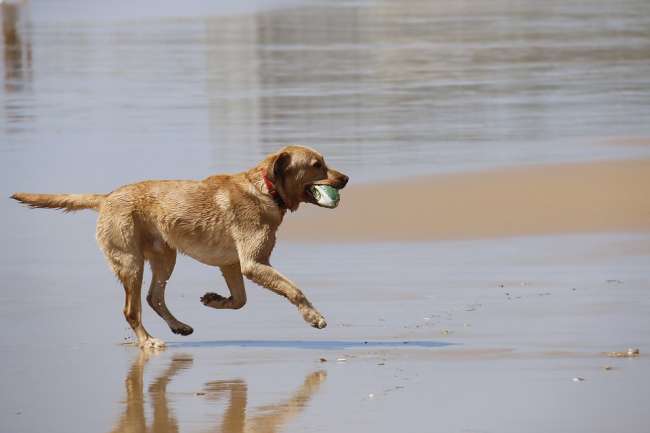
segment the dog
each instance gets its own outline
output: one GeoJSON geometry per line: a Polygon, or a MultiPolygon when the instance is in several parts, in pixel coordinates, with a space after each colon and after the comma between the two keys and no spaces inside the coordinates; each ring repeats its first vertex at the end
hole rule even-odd
{"type": "Polygon", "coordinates": [[[215,175],[202,180],[150,180],[123,186],[108,194],[43,194],[15,193],[11,197],[33,208],[55,208],[66,212],[91,209],[99,212],[96,230],[96,239],[110,266],[126,290],[124,316],[134,332],[141,347],[163,347],[165,342],[151,336],[144,328],[141,319],[141,288],[145,260],[150,263],[152,279],[146,299],[151,308],[164,320],[175,334],[188,335],[193,332],[192,327],[176,319],[165,304],[165,288],[175,266],[178,251],[207,265],[219,267],[231,294],[227,297],[208,292],[200,298],[203,304],[216,309],[241,309],[246,303],[244,277],[286,298],[297,307],[304,320],[313,327],[323,329],[327,322],[294,283],[272,267],[269,260],[276,241],[276,232],[287,210],[296,211],[301,203],[319,204],[310,192],[310,186],[322,184],[341,189],[348,183],[349,177],[327,166],[323,156],[315,150],[301,146],[288,146],[270,155],[250,170],[231,175],[215,175]]]}

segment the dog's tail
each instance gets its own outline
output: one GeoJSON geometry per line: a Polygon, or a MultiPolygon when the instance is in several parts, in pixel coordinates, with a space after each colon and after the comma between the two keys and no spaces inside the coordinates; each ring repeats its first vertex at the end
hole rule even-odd
{"type": "Polygon", "coordinates": [[[42,194],[20,193],[15,193],[10,197],[32,208],[46,208],[61,209],[65,212],[77,211],[84,209],[89,209],[98,210],[106,196],[101,194],[42,194]]]}

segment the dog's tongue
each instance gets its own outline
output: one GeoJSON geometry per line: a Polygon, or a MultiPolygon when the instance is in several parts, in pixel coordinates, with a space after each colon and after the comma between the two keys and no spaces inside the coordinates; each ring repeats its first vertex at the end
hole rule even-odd
{"type": "Polygon", "coordinates": [[[338,206],[340,200],[340,196],[339,191],[335,188],[329,185],[312,185],[310,188],[310,192],[316,201],[318,205],[323,207],[330,208],[334,208],[338,206]]]}

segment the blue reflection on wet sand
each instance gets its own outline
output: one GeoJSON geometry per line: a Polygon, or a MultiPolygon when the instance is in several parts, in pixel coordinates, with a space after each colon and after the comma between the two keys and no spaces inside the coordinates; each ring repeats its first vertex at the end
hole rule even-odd
{"type": "Polygon", "coordinates": [[[185,348],[194,347],[229,347],[252,348],[280,348],[303,349],[333,350],[342,349],[369,348],[401,348],[406,347],[429,348],[435,348],[455,345],[455,343],[436,341],[341,341],[332,340],[314,341],[290,340],[222,340],[220,341],[171,342],[167,343],[167,347],[181,347],[185,348]]]}

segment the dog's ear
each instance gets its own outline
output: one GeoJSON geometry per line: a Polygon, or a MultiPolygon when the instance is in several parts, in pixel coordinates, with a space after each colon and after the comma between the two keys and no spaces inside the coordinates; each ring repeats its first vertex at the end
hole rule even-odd
{"type": "Polygon", "coordinates": [[[272,171],[274,180],[278,180],[283,177],[291,161],[291,155],[287,152],[282,152],[277,155],[273,162],[272,167],[272,171]]]}

